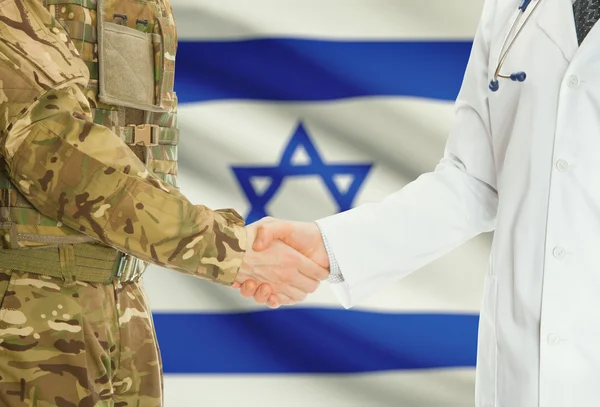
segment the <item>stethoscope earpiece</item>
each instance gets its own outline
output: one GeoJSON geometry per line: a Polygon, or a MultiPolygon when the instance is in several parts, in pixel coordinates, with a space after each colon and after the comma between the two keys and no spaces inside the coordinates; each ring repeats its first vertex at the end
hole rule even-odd
{"type": "Polygon", "coordinates": [[[517,72],[510,75],[510,79],[513,81],[523,82],[526,78],[526,73],[524,72],[517,72]]]}
{"type": "MultiPolygon", "coordinates": [[[[509,78],[513,81],[522,82],[526,81],[526,73],[521,71],[522,72],[518,72],[511,74],[509,78]]],[[[489,84],[489,89],[493,92],[494,92],[498,91],[499,87],[499,82],[496,78],[496,80],[491,80],[489,84]]]]}

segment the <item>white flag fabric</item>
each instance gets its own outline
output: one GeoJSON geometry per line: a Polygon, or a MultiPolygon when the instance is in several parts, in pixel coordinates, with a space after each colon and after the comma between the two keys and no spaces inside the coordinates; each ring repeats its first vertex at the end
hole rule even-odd
{"type": "MultiPolygon", "coordinates": [[[[171,0],[177,21],[180,44],[177,58],[176,89],[180,102],[179,125],[182,134],[179,150],[181,191],[195,203],[215,208],[234,207],[251,222],[267,215],[294,220],[313,220],[385,197],[433,168],[441,157],[453,114],[453,102],[460,87],[483,0],[428,0],[171,0]]],[[[481,236],[375,295],[351,310],[342,309],[326,283],[302,305],[272,311],[240,297],[237,291],[153,266],[147,273],[145,281],[164,361],[166,406],[346,406],[461,407],[473,405],[478,315],[483,277],[488,265],[490,236],[481,236]]]]}

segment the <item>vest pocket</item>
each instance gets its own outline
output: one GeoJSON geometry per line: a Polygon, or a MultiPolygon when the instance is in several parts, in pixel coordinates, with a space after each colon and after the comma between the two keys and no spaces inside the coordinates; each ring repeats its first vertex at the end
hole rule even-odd
{"type": "Polygon", "coordinates": [[[98,32],[98,61],[99,101],[106,104],[136,109],[151,112],[168,112],[174,108],[176,101],[174,90],[174,69],[177,40],[175,27],[170,17],[161,17],[157,6],[151,2],[141,2],[137,0],[130,0],[119,3],[121,7],[117,10],[116,5],[104,0],[98,0],[98,16],[97,20],[98,32]]]}
{"type": "Polygon", "coordinates": [[[157,110],[155,103],[154,55],[153,38],[154,34],[145,33],[122,25],[102,21],[99,25],[99,100],[104,103],[144,110],[157,110]]]}

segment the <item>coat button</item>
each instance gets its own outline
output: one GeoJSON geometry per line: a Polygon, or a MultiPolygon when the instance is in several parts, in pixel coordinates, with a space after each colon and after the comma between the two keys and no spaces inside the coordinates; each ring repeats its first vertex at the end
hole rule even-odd
{"type": "Polygon", "coordinates": [[[560,247],[555,247],[553,250],[553,256],[557,259],[561,260],[562,259],[566,256],[566,251],[564,248],[560,247]]]}
{"type": "Polygon", "coordinates": [[[579,84],[579,79],[577,76],[573,75],[572,75],[568,77],[567,83],[570,88],[574,88],[578,86],[579,84]]]}
{"type": "Polygon", "coordinates": [[[556,163],[556,167],[558,171],[563,172],[567,171],[569,167],[569,165],[567,161],[562,159],[559,159],[556,163]]]}

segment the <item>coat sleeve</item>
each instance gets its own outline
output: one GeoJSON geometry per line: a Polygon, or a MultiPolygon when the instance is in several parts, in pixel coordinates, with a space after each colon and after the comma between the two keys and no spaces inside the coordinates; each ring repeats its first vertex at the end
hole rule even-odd
{"type": "Polygon", "coordinates": [[[496,173],[492,148],[490,122],[487,99],[488,83],[489,38],[495,0],[486,0],[461,89],[456,102],[455,120],[447,142],[444,156],[433,172],[424,174],[400,190],[378,203],[365,205],[318,221],[343,274],[344,282],[331,285],[343,307],[351,307],[383,287],[392,283],[438,258],[479,234],[495,229],[498,196],[496,186],[496,173]]]}
{"type": "Polygon", "coordinates": [[[225,284],[232,284],[242,261],[246,238],[243,219],[233,210],[214,211],[203,206],[194,205],[175,189],[163,183],[149,171],[124,142],[107,128],[93,123],[90,107],[83,91],[89,79],[88,71],[63,29],[37,0],[7,0],[0,3],[0,150],[13,183],[41,213],[145,261],[225,284]]]}

